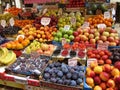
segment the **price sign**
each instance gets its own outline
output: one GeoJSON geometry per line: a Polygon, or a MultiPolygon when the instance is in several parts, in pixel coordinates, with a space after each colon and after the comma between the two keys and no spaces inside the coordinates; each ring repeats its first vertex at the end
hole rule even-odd
{"type": "Polygon", "coordinates": [[[67,42],[65,38],[62,38],[62,46],[67,43],[67,42]]]}
{"type": "Polygon", "coordinates": [[[77,59],[69,59],[68,61],[68,65],[71,66],[76,66],[77,64],[77,59]]]}
{"type": "Polygon", "coordinates": [[[28,85],[36,86],[40,86],[40,82],[37,80],[29,79],[28,81],[28,85]]]}
{"type": "Polygon", "coordinates": [[[75,24],[76,24],[76,18],[74,17],[72,17],[70,21],[72,25],[75,24]]]}
{"type": "Polygon", "coordinates": [[[51,18],[43,17],[41,20],[41,24],[45,26],[48,25],[49,25],[49,24],[51,20],[51,18]]]}
{"type": "Polygon", "coordinates": [[[93,62],[97,62],[97,59],[93,58],[91,58],[87,60],[87,67],[89,67],[92,61],[93,62]]]}
{"type": "Polygon", "coordinates": [[[1,20],[1,24],[3,27],[4,29],[6,25],[6,21],[5,20],[1,20]]]}
{"type": "Polygon", "coordinates": [[[9,21],[10,25],[13,26],[14,26],[14,22],[15,23],[13,18],[12,17],[9,21]]]}
{"type": "Polygon", "coordinates": [[[24,84],[28,84],[27,81],[27,79],[22,77],[15,76],[14,79],[15,77],[15,82],[17,83],[24,84]]]}
{"type": "Polygon", "coordinates": [[[4,78],[6,79],[4,80],[10,81],[14,81],[14,76],[13,75],[9,75],[5,74],[4,78]]]}
{"type": "Polygon", "coordinates": [[[90,23],[89,25],[89,22],[84,22],[84,25],[83,23],[82,28],[86,28],[89,27],[90,23]]]}
{"type": "Polygon", "coordinates": [[[108,50],[108,44],[106,43],[102,43],[104,44],[98,44],[97,49],[104,50],[108,50]]]}
{"type": "Polygon", "coordinates": [[[18,35],[16,39],[17,41],[19,37],[21,37],[25,38],[25,36],[23,35],[18,35]]]}
{"type": "Polygon", "coordinates": [[[106,26],[105,24],[104,24],[98,24],[97,27],[102,29],[107,27],[106,26]]]}
{"type": "Polygon", "coordinates": [[[68,31],[70,29],[70,25],[65,25],[64,28],[64,30],[68,31]]]}
{"type": "Polygon", "coordinates": [[[110,12],[108,11],[106,12],[104,12],[104,17],[105,19],[109,19],[110,17],[110,12]]]}

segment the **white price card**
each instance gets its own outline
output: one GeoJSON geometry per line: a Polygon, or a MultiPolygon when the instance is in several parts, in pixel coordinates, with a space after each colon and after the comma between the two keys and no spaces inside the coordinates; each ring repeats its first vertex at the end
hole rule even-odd
{"type": "Polygon", "coordinates": [[[102,28],[100,29],[106,28],[106,25],[104,24],[99,24],[98,23],[97,28],[102,28]]]}
{"type": "Polygon", "coordinates": [[[67,42],[65,38],[62,38],[62,46],[67,43],[67,42]]]}
{"type": "Polygon", "coordinates": [[[24,84],[28,84],[27,79],[22,77],[15,76],[14,79],[15,77],[15,82],[17,83],[24,84]]]}
{"type": "Polygon", "coordinates": [[[87,67],[89,67],[92,61],[93,62],[97,62],[97,59],[93,58],[91,58],[87,60],[87,67]]]}
{"type": "Polygon", "coordinates": [[[98,44],[97,49],[104,50],[108,50],[108,44],[106,43],[101,43],[103,44],[98,44]]]}
{"type": "Polygon", "coordinates": [[[106,12],[104,12],[104,17],[105,19],[109,19],[110,17],[110,12],[108,11],[106,12]]]}
{"type": "Polygon", "coordinates": [[[13,26],[14,26],[15,21],[14,20],[12,17],[9,21],[10,25],[13,26]]]}
{"type": "Polygon", "coordinates": [[[89,25],[89,22],[84,22],[84,25],[83,23],[82,28],[86,28],[89,27],[90,23],[89,25]]]}
{"type": "Polygon", "coordinates": [[[25,36],[23,35],[18,35],[16,39],[17,41],[19,37],[25,38],[25,36]]]}
{"type": "Polygon", "coordinates": [[[1,20],[1,24],[3,27],[4,29],[6,25],[6,21],[5,20],[1,20]]]}
{"type": "Polygon", "coordinates": [[[76,24],[76,17],[72,17],[70,21],[72,25],[76,24]]]}
{"type": "Polygon", "coordinates": [[[45,26],[49,25],[49,24],[51,20],[51,18],[45,17],[44,16],[41,20],[41,24],[45,26]]]}
{"type": "Polygon", "coordinates": [[[69,29],[70,31],[70,25],[65,25],[64,28],[64,30],[68,31],[69,29]]]}
{"type": "Polygon", "coordinates": [[[71,66],[77,66],[77,59],[68,59],[68,65],[71,66]]]}

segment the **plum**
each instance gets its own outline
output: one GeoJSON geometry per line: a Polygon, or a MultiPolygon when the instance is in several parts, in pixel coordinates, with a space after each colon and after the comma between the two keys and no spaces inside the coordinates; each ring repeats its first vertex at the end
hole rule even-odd
{"type": "Polygon", "coordinates": [[[66,76],[69,80],[72,76],[72,75],[69,71],[69,74],[68,72],[66,76]]]}
{"type": "Polygon", "coordinates": [[[48,67],[53,68],[54,66],[54,64],[49,64],[48,67]]]}
{"type": "Polygon", "coordinates": [[[62,68],[62,72],[66,74],[68,71],[68,69],[66,65],[67,64],[63,64],[63,62],[61,68],[62,68]]]}
{"type": "Polygon", "coordinates": [[[57,75],[59,76],[57,77],[63,77],[63,72],[62,71],[58,71],[57,75]]]}
{"type": "Polygon", "coordinates": [[[61,79],[56,82],[59,84],[63,84],[63,81],[61,79]]]}
{"type": "Polygon", "coordinates": [[[50,74],[48,73],[44,73],[44,77],[45,79],[49,79],[50,78],[50,74]]]}
{"type": "Polygon", "coordinates": [[[49,72],[50,68],[48,66],[45,70],[45,72],[49,72]]]}
{"type": "Polygon", "coordinates": [[[76,81],[72,80],[70,82],[70,86],[77,86],[77,85],[76,81]]]}
{"type": "Polygon", "coordinates": [[[53,73],[56,73],[57,74],[59,70],[57,69],[53,71],[55,72],[53,73]]]}
{"type": "Polygon", "coordinates": [[[79,85],[83,82],[81,78],[78,78],[77,81],[78,86],[79,85]]]}
{"type": "Polygon", "coordinates": [[[55,78],[57,75],[55,73],[51,73],[53,74],[50,76],[55,78]]]}
{"type": "Polygon", "coordinates": [[[51,69],[47,72],[50,74],[54,73],[53,72],[53,70],[51,69]]]}
{"type": "Polygon", "coordinates": [[[79,71],[84,71],[84,66],[79,66],[79,71]]]}
{"type": "Polygon", "coordinates": [[[54,77],[50,78],[50,81],[54,83],[56,83],[57,79],[56,81],[56,78],[52,78],[54,77]]]}
{"type": "Polygon", "coordinates": [[[60,62],[56,62],[55,67],[61,67],[61,63],[60,62]]]}
{"type": "Polygon", "coordinates": [[[78,75],[75,73],[72,74],[72,79],[75,80],[78,78],[78,75]]]}
{"type": "Polygon", "coordinates": [[[85,75],[83,71],[80,71],[78,75],[79,78],[84,78],[85,75]]]}
{"type": "Polygon", "coordinates": [[[70,80],[64,80],[64,84],[67,85],[71,84],[70,83],[70,80]]]}

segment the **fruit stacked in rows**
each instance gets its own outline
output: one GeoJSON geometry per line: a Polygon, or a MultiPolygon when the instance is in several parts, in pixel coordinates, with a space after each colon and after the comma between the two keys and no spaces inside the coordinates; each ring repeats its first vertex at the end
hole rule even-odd
{"type": "Polygon", "coordinates": [[[94,49],[96,50],[88,50],[87,54],[88,58],[96,58],[98,62],[98,64],[112,64],[112,63],[111,59],[109,59],[112,53],[107,50],[100,50],[94,49]]]}
{"type": "Polygon", "coordinates": [[[28,55],[29,54],[32,52],[36,52],[35,51],[39,53],[40,54],[49,56],[52,55],[53,52],[55,47],[54,45],[41,43],[35,40],[25,49],[25,51],[28,55]]]}
{"type": "Polygon", "coordinates": [[[4,47],[0,47],[0,65],[9,65],[15,62],[16,58],[16,55],[13,51],[9,50],[8,49],[4,47]]]}
{"type": "Polygon", "coordinates": [[[54,41],[58,42],[62,42],[62,39],[65,38],[68,43],[72,41],[74,38],[73,34],[73,30],[72,29],[68,30],[65,30],[65,29],[61,27],[60,29],[59,27],[59,31],[57,31],[54,35],[54,41]]]}
{"type": "Polygon", "coordinates": [[[24,49],[26,46],[30,44],[30,40],[22,37],[21,35],[18,39],[19,40],[10,41],[4,44],[5,47],[9,49],[18,50],[24,49]]]}
{"type": "Polygon", "coordinates": [[[68,13],[64,13],[63,16],[60,17],[58,21],[58,25],[60,29],[60,27],[64,27],[65,25],[70,25],[72,29],[73,28],[75,31],[77,27],[80,27],[84,23],[84,17],[81,14],[80,12],[73,13],[73,12],[69,14],[68,13]],[[73,18],[77,20],[74,20],[74,22],[73,21],[72,18],[73,18]],[[71,23],[71,21],[73,22],[71,23]],[[73,23],[73,24],[72,24],[73,23]]]}
{"type": "Polygon", "coordinates": [[[54,83],[66,85],[71,86],[81,86],[79,85],[83,82],[84,74],[84,66],[78,66],[78,65],[74,67],[69,66],[63,63],[55,62],[50,64],[46,67],[46,68],[43,74],[43,79],[46,81],[54,83]]]}
{"type": "Polygon", "coordinates": [[[22,28],[25,27],[25,26],[30,24],[31,26],[33,24],[34,20],[15,20],[15,26],[18,26],[22,28]]]}
{"type": "Polygon", "coordinates": [[[53,39],[53,35],[57,30],[57,28],[53,27],[47,27],[49,26],[41,27],[38,29],[37,29],[31,25],[26,25],[26,26],[22,28],[23,29],[19,31],[19,35],[20,34],[26,35],[24,36],[30,40],[36,40],[41,42],[52,41],[53,39]]]}
{"type": "Polygon", "coordinates": [[[0,44],[1,44],[5,43],[6,39],[0,35],[0,44]]]}
{"type": "Polygon", "coordinates": [[[92,88],[94,89],[92,90],[119,90],[120,87],[119,86],[118,81],[119,83],[120,74],[120,70],[115,66],[116,67],[109,65],[111,64],[104,64],[103,66],[99,66],[98,63],[93,61],[94,62],[91,62],[90,66],[86,68],[86,81],[88,85],[92,88]]]}
{"type": "Polygon", "coordinates": [[[105,19],[103,15],[96,15],[98,16],[91,17],[86,20],[90,23],[90,27],[93,28],[97,27],[98,24],[103,24],[104,23],[107,27],[111,27],[113,22],[112,18],[108,19],[105,19]]]}
{"type": "Polygon", "coordinates": [[[115,46],[119,45],[119,37],[118,32],[110,27],[102,29],[91,29],[88,27],[89,28],[81,29],[83,28],[78,28],[77,30],[73,32],[73,34],[75,38],[74,37],[74,42],[83,42],[87,44],[89,43],[92,44],[100,44],[105,43],[109,45],[110,46],[115,46]]]}

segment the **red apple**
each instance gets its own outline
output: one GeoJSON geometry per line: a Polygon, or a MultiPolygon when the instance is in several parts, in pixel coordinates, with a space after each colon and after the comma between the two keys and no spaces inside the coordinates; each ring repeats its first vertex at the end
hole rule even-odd
{"type": "Polygon", "coordinates": [[[108,64],[104,64],[103,67],[103,71],[108,72],[108,73],[111,72],[111,66],[108,64]]]}
{"type": "Polygon", "coordinates": [[[83,34],[88,37],[90,35],[88,34],[90,33],[86,32],[83,34]]]}
{"type": "Polygon", "coordinates": [[[120,61],[116,61],[118,62],[115,62],[114,66],[120,70],[120,61]]]}
{"type": "Polygon", "coordinates": [[[106,30],[103,29],[99,29],[99,31],[101,34],[106,30]]]}
{"type": "Polygon", "coordinates": [[[90,39],[90,43],[93,44],[97,43],[96,42],[96,40],[94,39],[90,39]]]}
{"type": "Polygon", "coordinates": [[[79,35],[80,34],[76,31],[74,32],[73,33],[73,34],[75,37],[79,35]]]}
{"type": "Polygon", "coordinates": [[[80,40],[80,37],[78,36],[76,37],[75,37],[74,41],[77,42],[81,41],[80,40]]]}
{"type": "Polygon", "coordinates": [[[108,59],[108,55],[103,55],[102,58],[103,60],[107,60],[108,59]]]}
{"type": "Polygon", "coordinates": [[[98,44],[102,44],[104,42],[102,40],[98,40],[97,42],[98,44]]]}
{"type": "Polygon", "coordinates": [[[111,42],[115,41],[114,40],[114,37],[108,37],[108,41],[111,42]]]}
{"type": "Polygon", "coordinates": [[[95,76],[94,79],[94,83],[96,84],[100,84],[101,82],[101,80],[99,76],[95,76]]]}
{"type": "Polygon", "coordinates": [[[106,81],[108,81],[110,76],[108,73],[104,72],[103,72],[99,74],[101,75],[100,76],[101,80],[106,81]]]}

